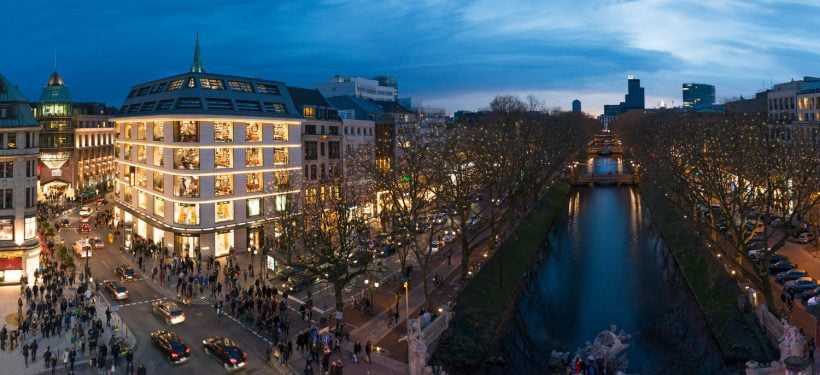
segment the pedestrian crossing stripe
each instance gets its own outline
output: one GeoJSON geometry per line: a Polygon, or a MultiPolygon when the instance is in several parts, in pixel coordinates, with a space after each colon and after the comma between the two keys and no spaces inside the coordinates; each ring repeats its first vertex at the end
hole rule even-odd
{"type": "Polygon", "coordinates": [[[136,302],[125,304],[121,304],[116,306],[122,307],[125,307],[143,304],[147,303],[151,303],[167,299],[168,298],[162,297],[164,298],[160,298],[147,300],[136,302]]]}

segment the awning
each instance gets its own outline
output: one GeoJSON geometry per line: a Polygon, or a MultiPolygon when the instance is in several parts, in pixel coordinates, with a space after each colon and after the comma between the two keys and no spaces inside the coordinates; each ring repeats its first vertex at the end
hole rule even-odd
{"type": "Polygon", "coordinates": [[[15,270],[22,270],[22,257],[16,257],[12,258],[0,258],[0,271],[15,270]]]}

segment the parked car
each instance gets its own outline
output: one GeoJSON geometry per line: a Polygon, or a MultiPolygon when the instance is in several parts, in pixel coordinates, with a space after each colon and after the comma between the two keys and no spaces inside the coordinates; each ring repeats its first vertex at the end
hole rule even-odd
{"type": "Polygon", "coordinates": [[[797,267],[797,265],[787,260],[782,260],[778,262],[770,265],[768,267],[769,272],[774,274],[787,271],[797,267]]]}
{"type": "Polygon", "coordinates": [[[392,255],[396,252],[396,246],[392,243],[387,242],[389,243],[384,243],[380,246],[378,251],[376,255],[380,257],[388,257],[392,255]]]}
{"type": "Polygon", "coordinates": [[[810,289],[803,291],[800,295],[801,299],[805,302],[812,298],[820,295],[820,286],[819,286],[812,289],[810,289]]]}
{"type": "Polygon", "coordinates": [[[805,276],[796,279],[792,281],[787,282],[784,287],[784,291],[789,292],[794,292],[796,293],[814,289],[820,285],[817,280],[811,277],[805,276]]]}
{"type": "Polygon", "coordinates": [[[770,256],[770,264],[774,264],[784,260],[789,260],[788,256],[783,255],[775,253],[770,256]]]}
{"type": "Polygon", "coordinates": [[[234,341],[226,337],[212,336],[202,341],[204,349],[206,353],[215,357],[222,363],[224,368],[228,371],[241,368],[245,366],[247,357],[247,354],[242,351],[234,341]]]}
{"type": "Polygon", "coordinates": [[[128,264],[124,264],[115,268],[115,273],[119,276],[121,280],[134,280],[136,275],[134,270],[132,266],[128,264]]]}
{"type": "Polygon", "coordinates": [[[779,218],[775,218],[768,224],[773,228],[778,228],[782,226],[783,224],[783,220],[779,218]]]}
{"type": "Polygon", "coordinates": [[[815,237],[814,233],[806,231],[805,231],[794,234],[788,238],[790,241],[795,242],[802,244],[806,244],[810,242],[814,241],[815,237]]]}
{"type": "Polygon", "coordinates": [[[162,329],[158,329],[151,333],[151,338],[152,344],[160,350],[165,356],[167,360],[173,364],[183,363],[188,361],[190,354],[190,349],[180,337],[174,332],[162,329]]]}
{"type": "Polygon", "coordinates": [[[122,286],[118,281],[110,280],[106,280],[103,284],[103,289],[109,293],[114,299],[118,300],[127,299],[129,293],[126,287],[122,286]]]}
{"type": "Polygon", "coordinates": [[[476,225],[480,222],[480,218],[476,215],[472,215],[468,218],[467,225],[470,227],[472,227],[476,225]]]}
{"type": "Polygon", "coordinates": [[[442,241],[446,243],[448,243],[454,241],[456,237],[454,233],[450,232],[446,232],[442,238],[442,241]]]}
{"type": "Polygon", "coordinates": [[[748,243],[747,243],[745,247],[746,251],[757,250],[761,250],[766,248],[767,247],[765,242],[763,241],[752,241],[748,243]]]}
{"type": "Polygon", "coordinates": [[[172,325],[181,323],[185,321],[185,314],[176,303],[168,301],[159,301],[152,304],[152,312],[159,318],[166,322],[167,324],[172,325]]]}
{"type": "Polygon", "coordinates": [[[777,274],[776,281],[781,284],[783,284],[788,281],[795,280],[802,277],[808,276],[807,270],[794,268],[790,270],[782,272],[777,274]]]}

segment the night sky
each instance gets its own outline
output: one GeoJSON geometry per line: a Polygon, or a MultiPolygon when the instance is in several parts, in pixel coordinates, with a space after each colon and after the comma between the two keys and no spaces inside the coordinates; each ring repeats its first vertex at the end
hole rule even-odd
{"type": "Polygon", "coordinates": [[[186,71],[190,68],[196,32],[200,33],[203,61],[207,72],[274,79],[305,88],[330,79],[334,75],[395,75],[399,80],[400,97],[411,96],[429,106],[444,107],[449,111],[484,108],[496,94],[536,95],[550,107],[570,108],[571,99],[580,98],[586,112],[601,113],[603,104],[622,102],[628,73],[640,78],[647,94],[647,107],[655,107],[660,100],[680,105],[681,83],[694,81],[717,85],[717,99],[741,96],[749,97],[774,83],[820,75],[818,40],[820,1],[733,0],[697,1],[558,0],[454,1],[435,0],[221,1],[6,1],[0,10],[0,71],[35,101],[54,68],[54,59],[75,101],[103,101],[119,107],[132,85],[186,71]]]}

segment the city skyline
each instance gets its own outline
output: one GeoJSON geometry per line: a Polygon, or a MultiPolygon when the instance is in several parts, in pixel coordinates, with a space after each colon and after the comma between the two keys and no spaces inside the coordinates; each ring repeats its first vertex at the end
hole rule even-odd
{"type": "Polygon", "coordinates": [[[398,2],[326,1],[315,4],[268,4],[264,2],[245,1],[228,5],[205,1],[194,8],[182,2],[125,4],[113,10],[100,1],[78,10],[67,4],[10,4],[0,19],[13,30],[4,42],[8,54],[0,68],[30,98],[36,98],[56,64],[77,101],[102,101],[118,107],[132,84],[186,71],[190,65],[196,33],[200,32],[205,69],[210,72],[266,78],[309,88],[336,75],[364,76],[391,75],[398,77],[400,98],[410,96],[426,105],[446,108],[449,113],[462,109],[473,110],[486,106],[496,94],[534,95],[550,107],[571,108],[571,101],[578,97],[591,114],[601,113],[604,103],[614,102],[623,95],[623,78],[630,73],[641,80],[646,90],[647,107],[655,107],[660,100],[680,106],[680,83],[705,82],[716,85],[718,100],[742,95],[747,98],[775,83],[817,74],[817,53],[805,49],[812,41],[803,28],[820,7],[808,1],[777,1],[753,4],[730,1],[713,4],[655,1],[592,1],[539,5],[521,1],[499,2],[426,1],[413,6],[398,2]]]}

